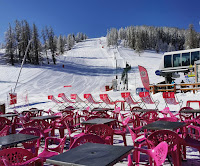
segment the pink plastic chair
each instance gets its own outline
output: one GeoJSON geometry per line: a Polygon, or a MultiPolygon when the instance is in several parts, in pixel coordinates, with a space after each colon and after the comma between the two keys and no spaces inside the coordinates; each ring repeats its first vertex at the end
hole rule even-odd
{"type": "MultiPolygon", "coordinates": [[[[139,151],[146,154],[152,159],[153,159],[153,160],[155,164],[155,166],[160,166],[164,163],[167,156],[168,150],[168,144],[166,142],[162,142],[160,143],[155,147],[152,149],[144,149],[135,147],[134,149],[135,151],[139,151]]],[[[130,154],[128,157],[128,166],[133,166],[134,164],[132,162],[130,154]]],[[[134,165],[136,165],[140,164],[141,166],[141,163],[137,163],[134,165]]],[[[150,162],[151,164],[151,159],[150,162]]]]}
{"type": "Polygon", "coordinates": [[[52,137],[47,137],[45,140],[45,145],[44,150],[37,156],[40,158],[44,161],[46,161],[46,159],[59,154],[62,153],[63,153],[64,148],[67,136],[66,134],[64,137],[65,138],[58,139],[60,138],[52,137]],[[54,142],[52,143],[56,146],[54,147],[49,147],[49,145],[53,145],[49,143],[52,142],[54,142]]]}
{"type": "Polygon", "coordinates": [[[193,121],[194,117],[192,113],[183,113],[182,111],[187,109],[192,110],[194,109],[190,107],[182,107],[179,111],[178,115],[179,115],[181,121],[188,123],[191,123],[193,121]]]}
{"type": "Polygon", "coordinates": [[[68,131],[69,136],[70,140],[70,147],[72,145],[75,139],[85,134],[85,133],[82,132],[78,134],[72,135],[74,133],[78,131],[83,131],[82,127],[81,129],[76,126],[78,125],[74,125],[73,122],[73,118],[68,118],[68,119],[64,121],[64,123],[68,131]]]}
{"type": "Polygon", "coordinates": [[[112,134],[117,135],[121,135],[123,139],[124,145],[125,146],[127,146],[126,135],[126,129],[127,125],[131,118],[129,117],[126,118],[126,119],[121,122],[118,121],[118,122],[120,126],[119,128],[115,129],[113,129],[113,130],[114,133],[112,134]]]}
{"type": "Polygon", "coordinates": [[[104,139],[106,143],[107,144],[113,145],[113,129],[107,125],[105,124],[95,124],[97,125],[92,125],[92,126],[88,128],[87,133],[92,134],[93,134],[100,136],[103,140],[104,139]]]}
{"type": "Polygon", "coordinates": [[[27,123],[23,124],[23,128],[34,127],[32,128],[37,128],[41,131],[42,135],[42,137],[46,138],[46,136],[47,138],[52,130],[51,125],[47,122],[48,121],[35,119],[27,123]]]}
{"type": "Polygon", "coordinates": [[[34,157],[34,154],[33,154],[29,151],[25,149],[21,148],[10,148],[6,149],[0,150],[0,165],[3,166],[43,166],[43,161],[40,159],[36,157],[34,157]]]}
{"type": "Polygon", "coordinates": [[[105,142],[100,136],[91,134],[85,134],[81,136],[76,139],[75,140],[71,146],[70,146],[69,150],[81,145],[86,143],[89,142],[94,143],[105,144],[105,142]]]}
{"type": "Polygon", "coordinates": [[[188,127],[187,125],[187,134],[185,138],[186,144],[186,146],[190,146],[194,148],[198,149],[198,150],[200,154],[200,126],[189,125],[188,127]]]}
{"type": "MultiPolygon", "coordinates": [[[[127,127],[131,135],[132,140],[133,142],[133,146],[135,147],[139,147],[139,148],[146,145],[145,139],[146,141],[145,135],[141,133],[139,134],[135,132],[128,126],[127,127]]],[[[133,154],[134,158],[137,163],[140,161],[140,152],[138,151],[134,151],[133,154]]]]}
{"type": "Polygon", "coordinates": [[[176,96],[175,98],[175,93],[173,92],[163,92],[163,99],[165,100],[166,106],[167,107],[169,105],[179,105],[180,107],[181,109],[181,107],[183,103],[183,102],[181,99],[180,102],[176,96]]]}
{"type": "Polygon", "coordinates": [[[180,166],[181,164],[181,155],[185,156],[186,150],[186,144],[184,140],[175,132],[170,130],[159,130],[152,133],[152,134],[148,136],[146,142],[147,140],[148,146],[149,148],[153,148],[157,146],[157,145],[163,141],[165,141],[168,145],[168,154],[171,154],[174,166],[180,166]]]}
{"type": "Polygon", "coordinates": [[[9,135],[10,126],[9,125],[5,125],[5,126],[0,132],[0,137],[2,137],[8,135],[9,135]]]}
{"type": "Polygon", "coordinates": [[[122,94],[121,92],[121,97],[124,98],[125,102],[129,105],[131,111],[131,105],[138,105],[139,106],[143,103],[141,102],[143,101],[139,100],[138,101],[134,99],[130,92],[123,92],[122,94]]]}
{"type": "Polygon", "coordinates": [[[160,101],[156,100],[154,101],[150,95],[149,92],[140,92],[139,95],[141,99],[142,100],[145,107],[146,107],[147,109],[146,104],[154,104],[156,109],[158,108],[159,102],[160,101]]]}
{"type": "Polygon", "coordinates": [[[145,112],[144,114],[140,116],[140,120],[145,124],[142,125],[152,123],[153,122],[157,120],[158,120],[158,113],[155,111],[148,111],[150,112],[145,112]]]}
{"type": "Polygon", "coordinates": [[[7,125],[11,126],[11,124],[12,124],[10,120],[4,117],[0,117],[0,130],[1,130],[7,125]]]}
{"type": "Polygon", "coordinates": [[[24,148],[30,151],[36,156],[38,155],[38,151],[40,147],[41,136],[42,134],[39,129],[35,128],[24,128],[26,129],[21,129],[23,130],[19,131],[19,133],[24,134],[34,135],[40,137],[36,140],[33,140],[25,142],[24,142],[21,144],[25,147],[24,148]]]}

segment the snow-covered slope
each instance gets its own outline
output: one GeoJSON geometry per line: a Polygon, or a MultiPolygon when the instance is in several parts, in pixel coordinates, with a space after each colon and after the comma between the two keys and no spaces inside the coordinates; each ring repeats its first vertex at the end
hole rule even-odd
{"type": "MultiPolygon", "coordinates": [[[[75,47],[71,50],[62,55],[57,56],[57,65],[42,65],[38,66],[28,65],[24,65],[20,77],[16,90],[17,95],[18,93],[18,104],[20,105],[25,101],[25,97],[28,93],[28,100],[30,104],[35,104],[34,106],[46,109],[50,108],[53,103],[48,101],[47,96],[51,94],[56,96],[60,93],[65,93],[68,97],[72,93],[77,93],[82,99],[84,93],[92,93],[99,101],[99,94],[105,92],[105,85],[111,85],[112,81],[115,77],[116,73],[116,62],[117,60],[118,84],[120,83],[121,73],[127,62],[132,68],[128,75],[129,79],[129,89],[137,100],[139,98],[135,93],[135,89],[138,87],[142,87],[142,85],[138,69],[138,65],[144,66],[148,71],[150,82],[151,84],[159,82],[164,80],[164,78],[155,75],[155,70],[157,70],[162,56],[162,54],[158,54],[154,52],[143,52],[140,56],[132,50],[121,46],[117,48],[108,48],[106,45],[106,38],[104,37],[99,38],[89,39],[83,42],[77,43],[75,47]],[[73,87],[63,87],[70,84],[73,87]]],[[[20,65],[16,66],[4,65],[1,62],[0,69],[0,102],[7,104],[7,97],[9,92],[14,89],[20,69],[20,65]]],[[[195,99],[198,94],[193,95],[193,93],[188,93],[186,94],[178,94],[178,97],[185,101],[189,99],[195,99]]],[[[120,95],[121,91],[108,91],[109,95],[114,99],[121,99],[120,95]]],[[[165,107],[161,94],[156,94],[152,97],[160,100],[159,108],[161,109],[165,107]]],[[[180,108],[172,106],[172,109],[178,110],[180,108]]]]}

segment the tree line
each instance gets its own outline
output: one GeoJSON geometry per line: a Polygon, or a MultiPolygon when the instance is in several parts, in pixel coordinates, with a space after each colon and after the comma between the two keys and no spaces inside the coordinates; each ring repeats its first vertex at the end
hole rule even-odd
{"type": "Polygon", "coordinates": [[[188,29],[184,29],[165,27],[143,26],[131,26],[124,28],[120,28],[119,30],[115,28],[111,28],[111,29],[107,31],[107,45],[110,46],[118,46],[119,42],[123,42],[124,46],[128,47],[133,49],[140,54],[141,53],[145,50],[154,50],[158,53],[159,52],[165,52],[181,50],[187,49],[198,48],[200,45],[200,34],[195,31],[194,28],[193,24],[190,24],[188,29]]]}
{"type": "Polygon", "coordinates": [[[36,24],[34,22],[32,26],[25,20],[20,21],[16,20],[13,28],[9,22],[9,24],[8,28],[5,34],[5,42],[6,58],[9,63],[13,65],[16,63],[21,63],[23,59],[25,54],[26,54],[25,64],[26,63],[33,64],[37,65],[44,62],[44,58],[46,59],[48,64],[50,64],[49,53],[51,54],[51,57],[53,64],[56,64],[56,54],[62,54],[66,51],[72,49],[75,44],[76,43],[84,40],[88,38],[86,34],[79,32],[76,35],[72,34],[68,34],[67,37],[62,35],[56,36],[52,27],[48,27],[46,26],[42,29],[40,34],[36,24]],[[29,48],[28,46],[29,43],[29,48]]]}

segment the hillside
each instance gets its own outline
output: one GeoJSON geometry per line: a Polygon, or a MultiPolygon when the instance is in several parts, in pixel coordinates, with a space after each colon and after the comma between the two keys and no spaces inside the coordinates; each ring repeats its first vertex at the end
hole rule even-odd
{"type": "MultiPolygon", "coordinates": [[[[120,81],[122,70],[125,66],[126,62],[132,66],[131,70],[128,75],[129,81],[129,89],[136,98],[140,98],[134,94],[136,87],[143,87],[141,81],[138,69],[138,65],[144,66],[148,71],[150,82],[151,84],[159,82],[164,80],[164,78],[155,75],[155,72],[158,68],[162,54],[158,54],[154,52],[147,51],[141,54],[140,56],[132,50],[121,46],[117,48],[108,48],[106,45],[106,37],[101,38],[87,39],[88,40],[76,44],[74,48],[63,55],[57,56],[57,65],[42,65],[38,66],[28,65],[24,65],[16,90],[18,97],[18,105],[23,105],[27,94],[28,96],[29,105],[34,105],[34,107],[38,107],[48,109],[52,107],[53,103],[48,101],[47,96],[51,94],[56,96],[60,93],[65,93],[68,97],[72,93],[77,93],[82,99],[84,93],[92,93],[99,101],[99,94],[105,92],[105,85],[110,85],[116,74],[116,64],[115,55],[117,60],[118,84],[120,81]],[[63,87],[71,84],[71,87],[63,87]]],[[[1,74],[0,81],[1,84],[0,89],[0,102],[7,103],[7,96],[10,91],[14,89],[20,69],[20,65],[16,66],[4,65],[0,65],[1,74]]],[[[109,95],[114,99],[121,99],[120,95],[121,91],[108,91],[109,95]]],[[[191,92],[186,94],[179,94],[177,95],[184,100],[184,96],[195,98],[195,96],[191,92]]],[[[152,95],[156,99],[161,99],[161,94],[152,95]]],[[[160,109],[164,108],[164,101],[160,100],[160,109]]],[[[179,108],[171,107],[177,110],[179,108]]],[[[123,87],[122,85],[119,89],[123,87]]]]}

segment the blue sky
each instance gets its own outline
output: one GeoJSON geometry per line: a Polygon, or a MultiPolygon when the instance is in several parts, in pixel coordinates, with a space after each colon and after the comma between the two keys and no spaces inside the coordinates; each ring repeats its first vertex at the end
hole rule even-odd
{"type": "Polygon", "coordinates": [[[108,28],[109,29],[113,27],[118,28],[134,25],[164,26],[188,29],[189,24],[194,24],[195,30],[200,32],[200,27],[199,23],[200,19],[200,0],[0,0],[0,42],[4,41],[4,33],[7,29],[10,22],[13,26],[15,20],[27,20],[30,24],[35,23],[39,30],[46,26],[52,26],[56,35],[66,35],[72,33],[82,32],[87,34],[91,38],[105,36],[108,28]]]}

